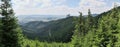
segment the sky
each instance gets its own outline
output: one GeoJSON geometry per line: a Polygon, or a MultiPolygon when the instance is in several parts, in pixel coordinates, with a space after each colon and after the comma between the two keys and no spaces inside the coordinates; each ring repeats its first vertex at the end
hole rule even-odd
{"type": "Polygon", "coordinates": [[[115,2],[119,7],[120,3],[120,0],[12,0],[12,4],[15,12],[17,16],[18,15],[65,15],[69,14],[74,15],[79,15],[78,11],[79,12],[82,12],[85,16],[88,12],[88,9],[91,9],[92,14],[99,14],[103,12],[107,11],[114,7],[115,2]]]}

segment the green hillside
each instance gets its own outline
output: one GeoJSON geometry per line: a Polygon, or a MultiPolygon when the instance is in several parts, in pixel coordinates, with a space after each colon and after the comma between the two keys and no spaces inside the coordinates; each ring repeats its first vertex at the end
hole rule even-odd
{"type": "MultiPolygon", "coordinates": [[[[120,20],[119,22],[120,18],[120,7],[116,7],[111,10],[107,12],[105,12],[97,16],[95,19],[96,20],[94,23],[94,21],[91,20],[85,21],[86,23],[90,23],[89,22],[93,24],[83,24],[85,22],[82,21],[79,22],[81,23],[76,24],[75,28],[76,28],[75,32],[74,32],[72,44],[76,45],[74,46],[77,47],[119,47],[120,45],[119,46],[120,42],[120,36],[119,38],[120,34],[119,32],[120,32],[119,28],[120,29],[119,27],[120,23],[119,24],[120,20]],[[97,24],[95,23],[96,22],[97,22],[97,24]]],[[[90,15],[89,13],[88,18],[89,19],[94,19],[94,18],[90,18],[91,13],[90,15]]],[[[81,18],[78,20],[83,20],[81,18]]]]}
{"type": "MultiPolygon", "coordinates": [[[[39,46],[44,47],[120,47],[120,40],[119,42],[120,38],[120,33],[118,32],[120,32],[119,28],[120,22],[119,18],[120,20],[120,7],[116,7],[118,8],[115,8],[109,11],[103,13],[95,17],[93,17],[92,18],[91,13],[89,9],[89,15],[87,17],[83,17],[81,12],[80,15],[77,19],[76,17],[76,20],[73,22],[77,23],[75,24],[75,28],[74,33],[72,37],[72,41],[68,43],[53,43],[55,42],[51,43],[46,43],[44,42],[38,43],[38,40],[37,42],[35,41],[30,41],[30,42],[34,42],[29,45],[30,46],[37,46],[35,45],[30,45],[32,44],[36,44],[36,42],[39,46]]],[[[27,42],[29,43],[29,41],[27,42]]]]}
{"type": "Polygon", "coordinates": [[[47,22],[39,21],[35,21],[27,23],[23,25],[19,26],[18,21],[14,14],[15,14],[13,9],[12,7],[11,0],[1,0],[0,9],[0,17],[1,15],[0,22],[0,47],[120,47],[120,6],[117,6],[115,3],[114,8],[113,8],[110,10],[100,14],[97,16],[92,15],[92,13],[90,9],[88,9],[88,15],[84,16],[82,12],[79,12],[79,16],[77,17],[68,15],[68,17],[61,19],[47,22]]]}
{"type": "Polygon", "coordinates": [[[36,39],[36,38],[40,40],[41,41],[49,41],[47,42],[51,41],[52,43],[52,41],[61,42],[67,42],[71,41],[71,39],[73,32],[75,24],[74,21],[74,17],[70,16],[72,17],[69,17],[57,20],[46,22],[41,22],[43,21],[39,22],[41,21],[35,21],[27,23],[23,26],[22,27],[23,31],[24,29],[23,33],[29,38],[32,39],[36,39]]]}

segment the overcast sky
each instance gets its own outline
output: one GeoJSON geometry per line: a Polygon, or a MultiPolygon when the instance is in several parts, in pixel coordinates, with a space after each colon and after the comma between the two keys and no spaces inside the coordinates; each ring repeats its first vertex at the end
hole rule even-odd
{"type": "Polygon", "coordinates": [[[115,2],[116,3],[119,5],[120,4],[120,0],[12,0],[14,10],[17,16],[18,15],[66,15],[70,13],[70,14],[74,15],[78,15],[79,10],[81,12],[83,12],[83,14],[87,14],[87,10],[90,8],[92,12],[93,13],[97,13],[98,14],[108,10],[112,8],[113,8],[115,2]]]}

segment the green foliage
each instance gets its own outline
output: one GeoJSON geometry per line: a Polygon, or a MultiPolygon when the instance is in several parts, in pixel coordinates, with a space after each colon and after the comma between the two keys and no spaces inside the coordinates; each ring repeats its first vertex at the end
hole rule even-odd
{"type": "Polygon", "coordinates": [[[83,17],[81,12],[80,15],[78,18],[75,19],[76,26],[75,24],[75,29],[74,33],[72,37],[72,41],[68,43],[58,43],[54,42],[50,43],[46,42],[39,42],[38,40],[34,40],[36,41],[26,39],[25,38],[23,47],[120,47],[120,40],[119,42],[120,38],[120,32],[119,34],[120,30],[119,31],[120,27],[120,15],[119,11],[120,11],[119,7],[114,9],[113,9],[105,13],[99,14],[102,16],[92,17],[90,10],[89,9],[88,15],[89,13],[88,17],[83,17]]]}
{"type": "Polygon", "coordinates": [[[20,30],[18,23],[17,25],[17,21],[14,15],[14,13],[11,7],[11,3],[9,2],[12,0],[2,0],[0,1],[4,3],[2,3],[0,8],[2,12],[1,11],[1,16],[3,16],[1,20],[1,25],[2,23],[1,28],[1,34],[2,32],[1,37],[1,47],[21,47],[21,45],[22,41],[21,41],[23,37],[22,35],[21,28],[20,30]]]}
{"type": "Polygon", "coordinates": [[[58,43],[54,42],[50,43],[45,42],[41,42],[37,40],[32,41],[34,40],[32,40],[24,39],[24,43],[22,47],[73,47],[73,46],[69,44],[71,43],[58,43]]]}
{"type": "MultiPolygon", "coordinates": [[[[49,27],[45,29],[47,30],[41,30],[45,32],[41,32],[44,37],[44,33],[45,34],[47,33],[46,37],[47,41],[41,42],[39,40],[30,40],[24,37],[23,38],[22,32],[18,24],[17,23],[16,16],[15,18],[14,13],[11,7],[10,1],[12,0],[1,0],[1,2],[3,2],[0,8],[2,12],[0,14],[3,16],[1,20],[0,18],[0,47],[120,47],[120,36],[119,38],[120,34],[120,7],[116,7],[109,11],[101,14],[95,17],[92,16],[90,9],[88,11],[88,15],[87,17],[83,17],[81,12],[80,11],[80,16],[77,18],[75,20],[76,25],[72,25],[70,24],[73,24],[73,17],[69,16],[70,17],[67,17],[71,19],[61,19],[61,20],[57,22],[55,21],[51,21],[53,22],[49,23],[49,27]],[[67,39],[70,38],[73,39],[71,40],[73,41],[66,43],[62,43],[68,41],[71,41],[67,39]],[[54,42],[53,41],[58,41],[60,42],[61,40],[64,41],[60,43],[54,42]],[[73,34],[72,38],[71,37],[72,33],[73,29],[74,30],[74,34],[73,34]],[[75,26],[75,31],[72,27],[73,27],[75,26]],[[48,41],[52,41],[51,43],[48,43],[48,41]],[[53,27],[55,28],[50,28],[53,27]],[[59,30],[58,28],[59,26],[59,30]],[[56,26],[53,26],[54,25],[56,26]],[[71,30],[68,30],[69,29],[71,30]],[[59,32],[61,33],[58,33],[59,32]]],[[[39,32],[38,34],[36,33],[37,34],[29,34],[33,37],[35,35],[39,35],[39,32]]],[[[43,36],[39,36],[38,37],[37,39],[41,39],[42,38],[38,38],[41,37],[43,36]]],[[[34,32],[29,32],[32,33],[34,32]]],[[[24,31],[26,31],[25,29],[24,31]]]]}
{"type": "Polygon", "coordinates": [[[33,39],[37,38],[41,41],[46,41],[51,42],[55,41],[56,42],[70,42],[72,37],[70,36],[72,36],[75,24],[74,21],[74,17],[73,16],[69,16],[69,17],[57,20],[47,22],[43,22],[37,21],[26,23],[26,25],[22,26],[21,26],[23,30],[23,32],[28,38],[33,39]]]}
{"type": "MultiPolygon", "coordinates": [[[[87,31],[84,31],[84,33],[80,32],[84,29],[82,29],[84,27],[80,28],[78,28],[82,26],[80,25],[78,25],[82,23],[77,24],[79,23],[76,23],[77,28],[76,26],[75,28],[76,28],[72,41],[73,45],[75,45],[75,47],[119,47],[120,41],[119,43],[120,38],[119,35],[120,37],[119,33],[120,35],[119,30],[119,26],[120,12],[119,14],[120,10],[119,8],[120,8],[120,7],[117,7],[118,8],[113,8],[113,9],[105,13],[103,13],[96,17],[91,17],[90,11],[89,9],[88,16],[86,19],[88,19],[84,22],[87,24],[83,24],[86,28],[87,26],[87,29],[85,29],[87,31]],[[83,36],[79,34],[80,35],[76,34],[77,33],[75,32],[84,34],[85,33],[85,35],[83,36]],[[77,30],[80,29],[82,30],[77,30]]],[[[80,22],[82,21],[78,21],[80,22]]]]}
{"type": "Polygon", "coordinates": [[[119,34],[117,25],[118,23],[119,15],[117,10],[113,9],[112,13],[109,13],[105,16],[104,16],[99,20],[97,32],[96,31],[97,35],[96,33],[96,37],[95,41],[97,39],[96,43],[97,41],[96,45],[97,43],[97,46],[104,47],[109,47],[107,46],[111,47],[115,47],[115,45],[118,40],[118,36],[115,35],[119,34]]]}
{"type": "Polygon", "coordinates": [[[1,18],[0,21],[0,47],[2,46],[1,42],[2,38],[2,29],[1,25],[2,27],[1,18]]]}

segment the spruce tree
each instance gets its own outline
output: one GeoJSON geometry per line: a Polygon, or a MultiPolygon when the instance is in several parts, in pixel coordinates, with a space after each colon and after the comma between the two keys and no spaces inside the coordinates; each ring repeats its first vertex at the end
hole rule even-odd
{"type": "Polygon", "coordinates": [[[117,25],[119,20],[119,16],[118,11],[119,10],[113,9],[110,14],[109,12],[107,15],[103,15],[102,18],[99,19],[97,32],[95,33],[97,33],[95,38],[96,44],[97,46],[102,47],[117,47],[115,45],[118,40],[118,37],[116,35],[120,33],[116,30],[118,30],[118,26],[117,25]]]}
{"type": "Polygon", "coordinates": [[[75,30],[73,35],[73,39],[72,44],[73,42],[74,47],[79,47],[83,45],[81,45],[82,43],[82,38],[84,35],[85,34],[84,29],[84,24],[83,20],[84,22],[83,17],[81,12],[79,12],[80,14],[78,18],[76,20],[75,30]]]}
{"type": "Polygon", "coordinates": [[[94,23],[92,15],[90,9],[88,9],[88,16],[86,17],[85,26],[85,32],[84,30],[85,34],[87,34],[89,30],[93,27],[94,23]]]}
{"type": "Polygon", "coordinates": [[[88,28],[91,28],[93,24],[93,19],[90,9],[88,9],[88,15],[87,20],[88,28]]]}
{"type": "Polygon", "coordinates": [[[1,17],[0,20],[0,47],[2,46],[1,42],[2,38],[2,28],[1,17]]]}
{"type": "Polygon", "coordinates": [[[2,25],[3,23],[2,28],[2,37],[1,44],[2,42],[2,47],[21,47],[22,39],[23,37],[21,33],[22,33],[20,28],[17,22],[17,20],[15,16],[13,15],[15,14],[12,8],[11,4],[11,0],[1,0],[2,3],[0,9],[1,7],[1,12],[2,10],[1,15],[3,16],[2,19],[2,25]]]}
{"type": "Polygon", "coordinates": [[[76,21],[76,23],[74,35],[77,35],[79,37],[82,35],[84,35],[84,28],[83,17],[81,12],[79,12],[80,14],[76,21]]]}
{"type": "Polygon", "coordinates": [[[120,36],[119,38],[120,34],[120,11],[119,13],[119,18],[117,26],[118,29],[117,30],[119,34],[116,36],[118,36],[118,40],[116,44],[116,47],[120,47],[120,36]]]}

